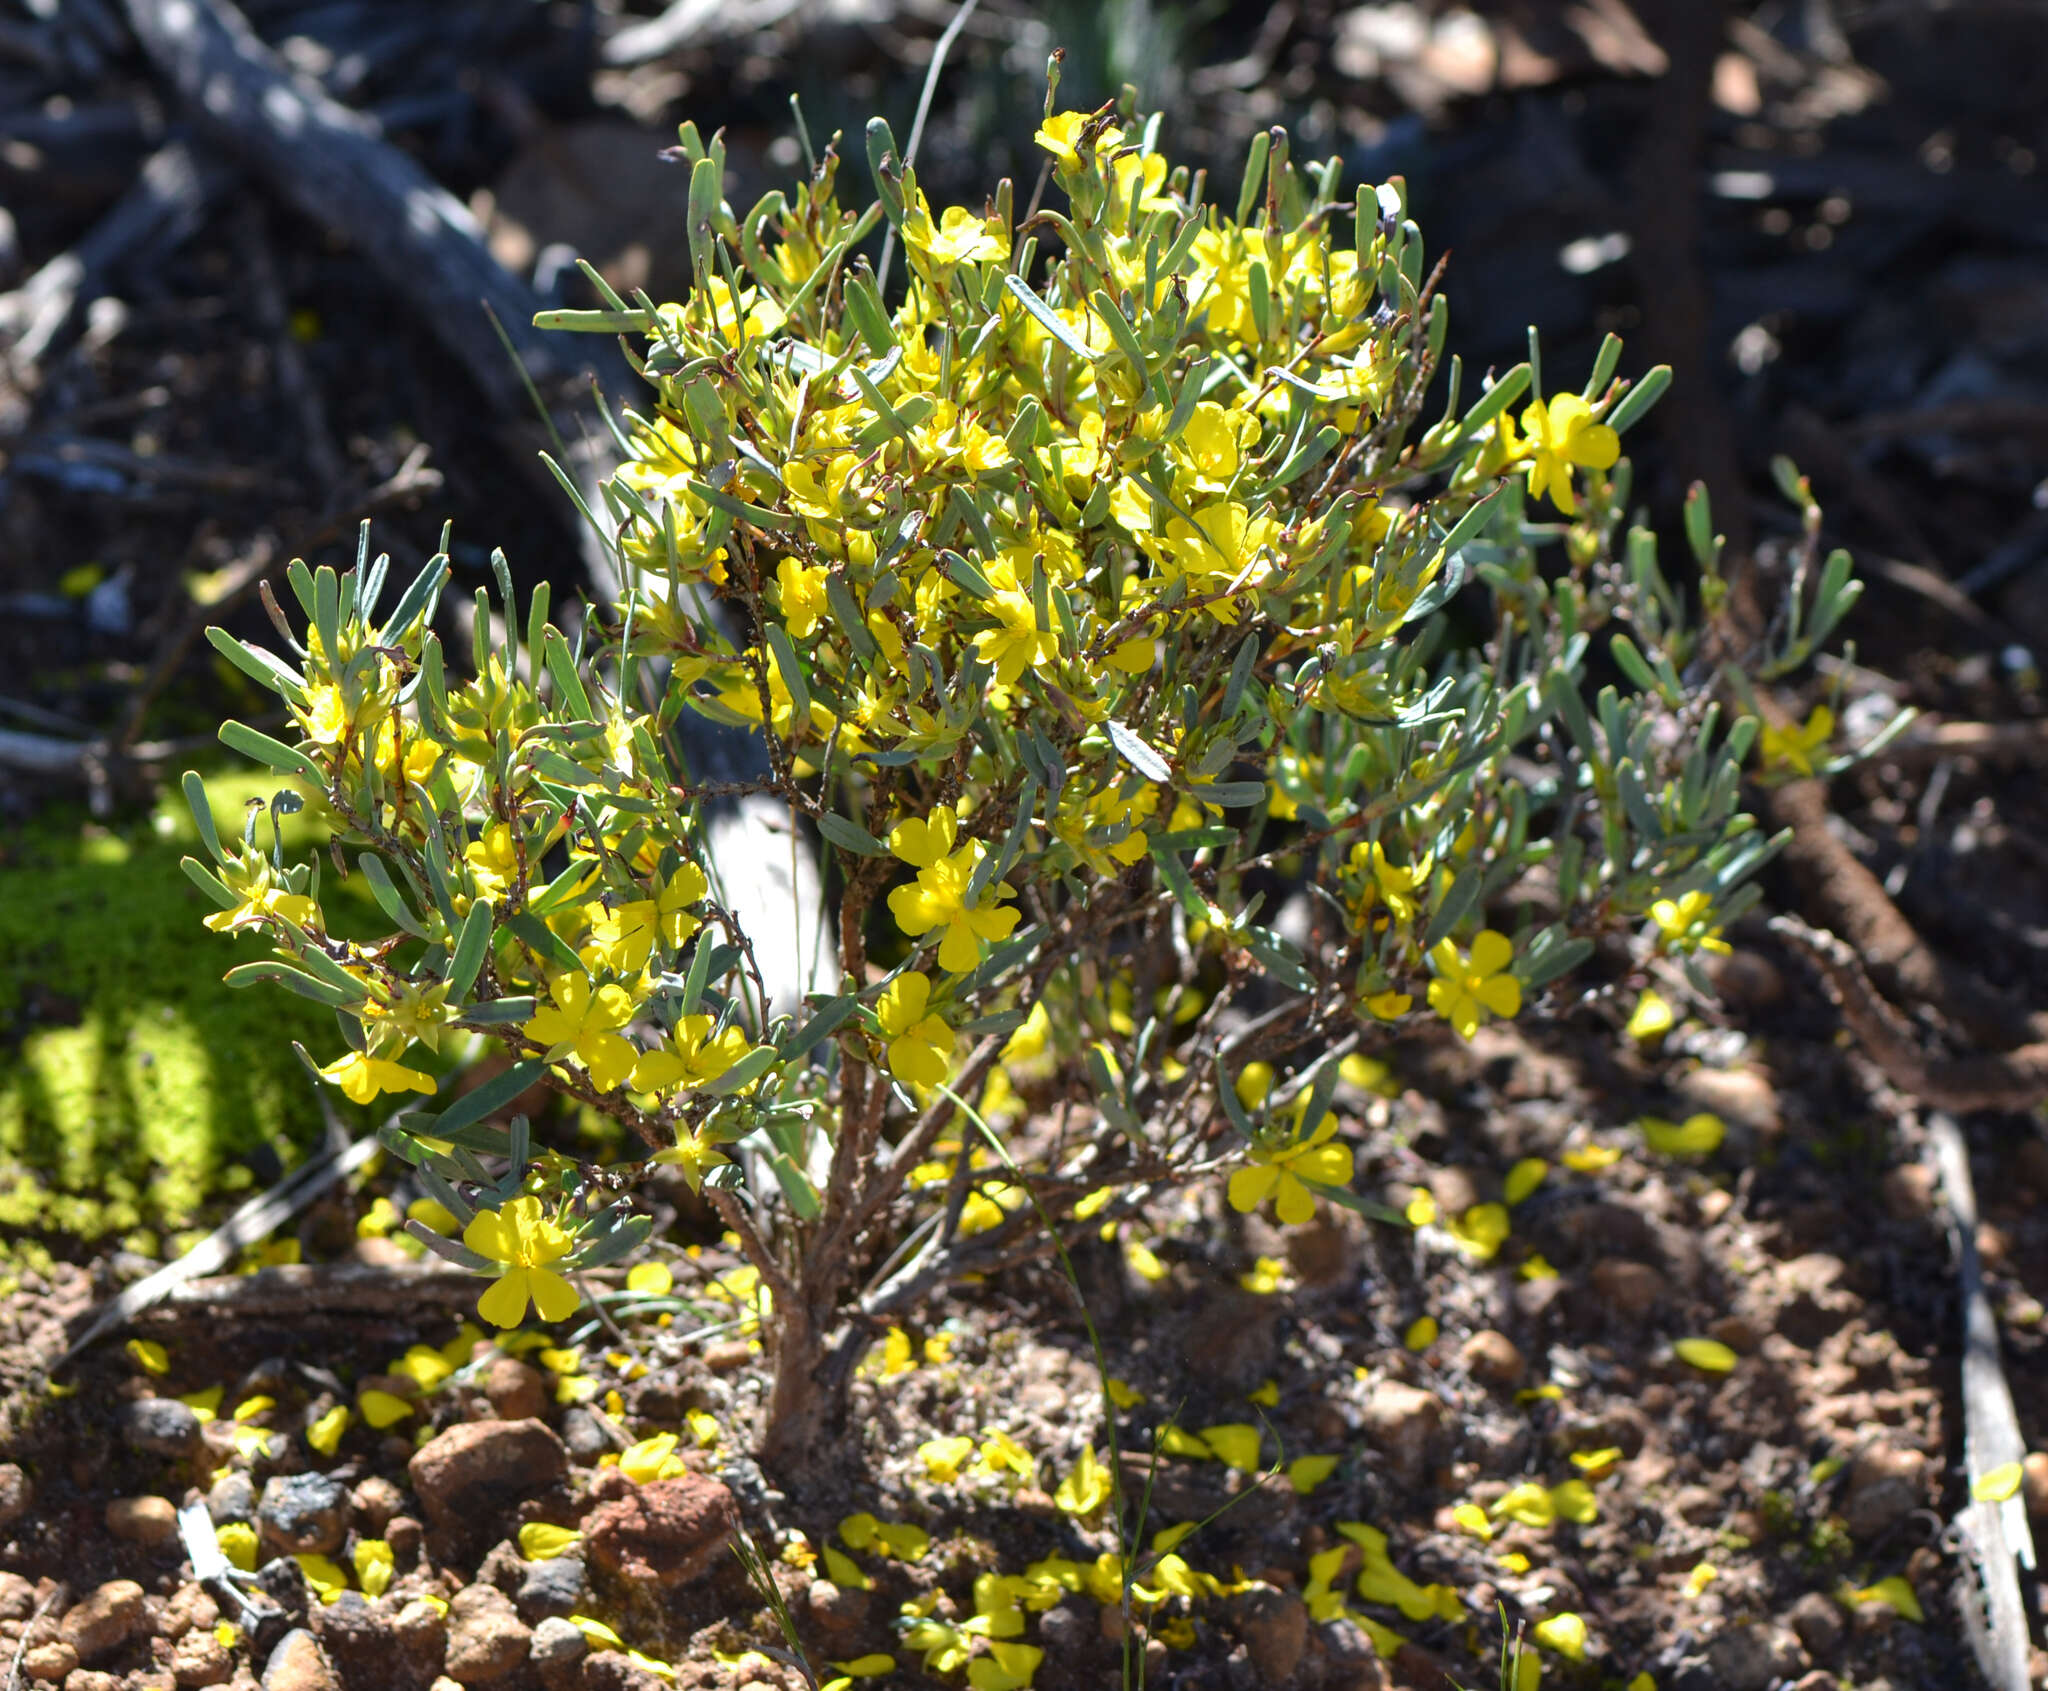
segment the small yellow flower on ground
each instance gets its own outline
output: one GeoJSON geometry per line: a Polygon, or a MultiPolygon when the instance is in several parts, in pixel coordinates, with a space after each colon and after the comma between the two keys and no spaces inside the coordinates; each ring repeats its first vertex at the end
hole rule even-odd
{"type": "Polygon", "coordinates": [[[1485,929],[1475,937],[1468,957],[1449,937],[1437,943],[1427,955],[1437,977],[1428,984],[1428,1004],[1464,1038],[1469,1040],[1487,1017],[1514,1018],[1522,1006],[1522,984],[1508,971],[1514,959],[1512,941],[1495,930],[1485,929]]]}
{"type": "Polygon", "coordinates": [[[505,1265],[505,1270],[479,1301],[478,1314],[500,1328],[516,1328],[525,1317],[529,1299],[544,1322],[564,1321],[581,1304],[580,1294],[559,1274],[544,1266],[569,1254],[569,1235],[544,1215],[538,1198],[528,1195],[512,1200],[500,1212],[480,1211],[464,1231],[464,1244],[478,1254],[505,1265]]]}
{"type": "Polygon", "coordinates": [[[358,1539],[351,1553],[358,1583],[365,1595],[373,1599],[383,1594],[393,1580],[395,1569],[395,1557],[388,1542],[380,1539],[358,1539]]]}

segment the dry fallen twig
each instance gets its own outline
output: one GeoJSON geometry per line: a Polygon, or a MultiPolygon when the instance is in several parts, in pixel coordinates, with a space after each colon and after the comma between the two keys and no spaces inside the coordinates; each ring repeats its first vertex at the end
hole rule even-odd
{"type": "Polygon", "coordinates": [[[1983,1109],[2026,1110],[2048,1097],[2048,1042],[2038,1042],[2007,1051],[1944,1058],[1925,1054],[1913,1025],[1875,989],[1856,951],[1833,933],[1813,928],[1792,915],[1772,918],[1771,930],[1794,943],[1817,963],[1851,1032],[1893,1085],[1935,1107],[1961,1111],[1983,1109]]]}
{"type": "Polygon", "coordinates": [[[1999,1501],[1975,1499],[1974,1485],[1992,1470],[2020,1462],[2026,1451],[2009,1384],[2001,1362],[1997,1323],[1983,1288],[1976,1244],[1977,1211],[1966,1146],[1955,1120],[1937,1113],[1928,1122],[1955,1251],[1964,1325],[1964,1344],[1961,1381],[1965,1424],[1965,1474],[1974,1491],[1956,1521],[1976,1571],[1979,1589],[1959,1591],[1959,1606],[1980,1665],[1996,1691],[2027,1691],[2030,1648],[2028,1626],[2014,1560],[2031,1571],[2036,1558],[2023,1500],[2018,1495],[1999,1501]]]}

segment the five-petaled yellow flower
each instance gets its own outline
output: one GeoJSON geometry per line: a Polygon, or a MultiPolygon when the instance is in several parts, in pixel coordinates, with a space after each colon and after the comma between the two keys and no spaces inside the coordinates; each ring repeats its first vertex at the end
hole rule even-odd
{"type": "Polygon", "coordinates": [[[436,1083],[432,1076],[394,1061],[351,1051],[320,1070],[321,1076],[339,1087],[347,1098],[354,1103],[367,1104],[382,1092],[415,1091],[431,1095],[436,1091],[436,1083]]]}
{"type": "Polygon", "coordinates": [[[564,970],[548,983],[553,1005],[543,1005],[523,1028],[530,1039],[549,1048],[551,1055],[572,1053],[579,1059],[600,1091],[610,1091],[632,1075],[638,1054],[633,1044],[617,1031],[632,1019],[635,1002],[623,987],[612,983],[594,989],[588,976],[564,970]]]}
{"type": "Polygon", "coordinates": [[[913,971],[901,974],[886,987],[876,1002],[876,1015],[887,1045],[887,1063],[893,1074],[909,1086],[932,1089],[945,1081],[956,1036],[940,1016],[927,1013],[931,986],[929,976],[913,971]]]}
{"type": "Polygon", "coordinates": [[[1314,1197],[1305,1181],[1325,1186],[1346,1187],[1353,1177],[1353,1153],[1348,1146],[1329,1143],[1338,1128],[1335,1116],[1326,1113],[1320,1125],[1306,1138],[1276,1150],[1254,1145],[1248,1153],[1252,1161],[1232,1173],[1226,1190],[1230,1204],[1241,1213],[1250,1213],[1270,1195],[1275,1197],[1278,1217],[1285,1224],[1303,1224],[1314,1217],[1314,1197]]]}
{"type": "Polygon", "coordinates": [[[1008,256],[1009,245],[1006,233],[998,222],[977,217],[964,206],[949,207],[935,227],[928,206],[919,195],[919,203],[907,211],[901,228],[906,245],[928,254],[935,265],[949,266],[962,262],[1000,261],[1008,256]]]}
{"type": "Polygon", "coordinates": [[[1577,507],[1573,484],[1574,466],[1605,471],[1618,462],[1620,447],[1618,433],[1611,427],[1594,421],[1590,404],[1578,395],[1562,394],[1532,402],[1523,412],[1522,425],[1534,450],[1529,472],[1529,486],[1532,497],[1548,493],[1559,510],[1571,515],[1577,507]]]}
{"type": "Polygon", "coordinates": [[[543,1214],[539,1199],[528,1194],[513,1200],[497,1212],[479,1211],[465,1230],[463,1243],[478,1254],[505,1265],[504,1271],[478,1302],[479,1314],[502,1330],[517,1327],[524,1320],[529,1298],[543,1322],[564,1320],[578,1308],[581,1296],[567,1280],[544,1265],[567,1255],[571,1244],[566,1232],[543,1214]]]}
{"type": "Polygon", "coordinates": [[[714,1036],[715,1017],[705,1014],[683,1016],[679,1020],[671,1043],[642,1055],[631,1072],[635,1092],[664,1092],[677,1087],[689,1089],[715,1082],[748,1055],[751,1048],[743,1029],[731,1024],[714,1036]]]}
{"type": "Polygon", "coordinates": [[[699,1133],[680,1132],[676,1146],[656,1153],[651,1160],[657,1163],[680,1167],[692,1193],[701,1190],[703,1178],[711,1170],[730,1163],[714,1143],[699,1133]]]}
{"type": "Polygon", "coordinates": [[[312,897],[288,892],[274,879],[269,861],[253,852],[241,862],[225,867],[220,878],[242,900],[237,906],[205,916],[202,924],[211,931],[232,933],[261,924],[265,918],[275,916],[302,927],[311,924],[320,914],[312,897]]]}
{"type": "Polygon", "coordinates": [[[1508,970],[1513,961],[1513,946],[1506,936],[1488,928],[1476,935],[1468,959],[1448,937],[1429,950],[1429,961],[1438,974],[1428,988],[1428,1004],[1464,1038],[1469,1040],[1488,1015],[1511,1018],[1519,1012],[1522,1000],[1521,984],[1508,970]]]}
{"type": "Polygon", "coordinates": [[[888,838],[892,853],[919,870],[915,883],[892,890],[887,903],[901,931],[914,938],[942,928],[938,957],[941,968],[957,973],[973,969],[979,960],[981,940],[999,941],[1008,937],[1021,917],[1018,911],[993,902],[1014,892],[1005,882],[985,891],[980,902],[968,904],[968,885],[987,848],[973,839],[954,851],[958,820],[952,810],[941,807],[925,822],[910,819],[896,825],[888,838]]]}
{"type": "Polygon", "coordinates": [[[1804,725],[1781,728],[1766,724],[1761,733],[1761,755],[1765,770],[1788,769],[1804,777],[1811,777],[1815,772],[1816,754],[1826,745],[1834,730],[1834,714],[1828,706],[1815,706],[1804,725]]]}
{"type": "MultiPolygon", "coordinates": [[[[1052,154],[1061,171],[1080,170],[1082,161],[1078,146],[1080,132],[1091,114],[1078,111],[1065,111],[1048,117],[1034,135],[1035,144],[1052,154]]],[[[1113,150],[1123,139],[1120,129],[1109,127],[1096,138],[1095,146],[1098,151],[1113,150]]]]}

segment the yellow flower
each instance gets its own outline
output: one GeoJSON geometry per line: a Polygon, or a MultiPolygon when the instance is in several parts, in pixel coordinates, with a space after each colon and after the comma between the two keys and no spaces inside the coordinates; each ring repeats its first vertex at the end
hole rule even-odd
{"type": "Polygon", "coordinates": [[[537,1521],[523,1524],[518,1531],[517,1540],[520,1556],[527,1561],[539,1561],[557,1558],[581,1542],[581,1534],[574,1529],[537,1521]]]}
{"type": "Polygon", "coordinates": [[[1498,1203],[1484,1203],[1471,1207],[1451,1223],[1448,1230],[1467,1255],[1480,1262],[1491,1260],[1510,1233],[1511,1223],[1506,1207],[1498,1203]]]}
{"type": "Polygon", "coordinates": [[[1563,394],[1532,402],[1522,415],[1522,425],[1535,452],[1528,476],[1532,498],[1548,492],[1558,509],[1570,515],[1577,509],[1572,477],[1574,465],[1602,471],[1613,467],[1619,457],[1619,437],[1613,428],[1593,421],[1591,405],[1578,395],[1563,394]]]}
{"type": "Polygon", "coordinates": [[[954,851],[958,820],[952,810],[941,808],[925,823],[910,818],[893,828],[888,841],[893,854],[919,870],[915,882],[892,891],[887,902],[900,930],[912,938],[943,928],[937,959],[942,968],[955,973],[973,970],[980,958],[980,942],[1007,939],[1021,917],[1018,910],[991,901],[1013,895],[1006,882],[984,892],[981,902],[969,906],[966,889],[987,848],[974,840],[954,851]]]}
{"type": "Polygon", "coordinates": [[[1252,1270],[1239,1277],[1239,1283],[1247,1291],[1260,1295],[1269,1295],[1282,1289],[1287,1280],[1287,1267],[1280,1259],[1260,1257],[1255,1260],[1252,1270]]]}
{"type": "Polygon", "coordinates": [[[849,1548],[884,1554],[906,1562],[921,1559],[930,1546],[930,1536],[925,1530],[912,1524],[882,1522],[869,1513],[861,1512],[843,1519],[839,1524],[839,1535],[849,1548]]]}
{"type": "Polygon", "coordinates": [[[1542,1185],[1548,1174],[1548,1163],[1540,1158],[1525,1158],[1515,1164],[1510,1170],[1503,1183],[1503,1198],[1511,1208],[1522,1202],[1542,1185]]]}
{"type": "Polygon", "coordinates": [[[403,1398],[373,1387],[360,1393],[357,1402],[367,1424],[373,1429],[382,1430],[414,1414],[413,1406],[403,1398]]]}
{"type": "Polygon", "coordinates": [[[638,1052],[618,1030],[632,1020],[635,1008],[632,997],[620,986],[612,983],[594,989],[588,976],[580,972],[562,971],[548,983],[553,1005],[543,1005],[523,1028],[530,1039],[549,1048],[551,1056],[572,1052],[582,1063],[599,1091],[609,1091],[624,1082],[633,1072],[638,1052]]]}
{"type": "Polygon", "coordinates": [[[464,856],[470,867],[479,897],[494,900],[518,877],[518,861],[509,824],[498,822],[486,827],[481,837],[465,847],[464,856]]]}
{"type": "Polygon", "coordinates": [[[784,558],[778,568],[777,580],[780,592],[780,611],[788,633],[796,640],[806,639],[828,608],[825,586],[829,572],[824,565],[804,565],[794,558],[784,558]]]}
{"type": "Polygon", "coordinates": [[[1437,976],[1428,987],[1428,1004],[1464,1038],[1469,1040],[1488,1015],[1512,1019],[1522,1007],[1522,985],[1508,970],[1513,961],[1512,943],[1497,931],[1486,928],[1475,937],[1468,959],[1448,937],[1436,944],[1427,955],[1437,976]]]}
{"type": "Polygon", "coordinates": [[[1544,1647],[1575,1661],[1585,1660],[1587,1629],[1584,1620],[1575,1613],[1562,1613],[1539,1622],[1531,1629],[1535,1640],[1544,1647]]]}
{"type": "Polygon", "coordinates": [[[947,268],[962,262],[999,262],[1008,256],[1009,244],[1007,232],[997,220],[980,218],[963,206],[948,207],[935,227],[928,206],[920,192],[917,203],[906,211],[901,230],[906,246],[927,254],[935,266],[947,268]]]}
{"type": "MultiPolygon", "coordinates": [[[[675,1088],[689,1090],[715,1082],[749,1054],[752,1049],[742,1028],[731,1024],[714,1036],[715,1017],[703,1014],[680,1017],[670,1043],[641,1055],[630,1072],[634,1092],[659,1093],[675,1088]]],[[[671,1161],[683,1161],[671,1151],[659,1155],[671,1161]]]]}
{"type": "Polygon", "coordinates": [[[674,1433],[663,1433],[638,1442],[620,1454],[618,1464],[620,1470],[637,1483],[646,1484],[660,1479],[671,1478],[683,1471],[684,1465],[674,1454],[680,1438],[674,1433]]]}
{"type": "Polygon", "coordinates": [[[564,1230],[544,1216],[539,1199],[530,1195],[515,1198],[498,1212],[480,1211],[464,1230],[463,1243],[476,1253],[506,1265],[503,1273],[479,1300],[478,1313],[499,1328],[516,1328],[524,1318],[530,1298],[542,1321],[553,1322],[565,1319],[580,1305],[580,1294],[561,1276],[544,1265],[567,1255],[571,1244],[564,1230]]]}
{"type": "Polygon", "coordinates": [[[1641,993],[1624,1031],[1638,1042],[1647,1043],[1657,1040],[1674,1026],[1675,1017],[1670,1003],[1653,989],[1646,989],[1641,993]]]}
{"type": "Polygon", "coordinates": [[[339,1087],[351,1102],[366,1105],[383,1092],[415,1091],[430,1095],[435,1093],[437,1084],[431,1075],[389,1060],[351,1051],[320,1070],[321,1076],[339,1087]]]}
{"type": "Polygon", "coordinates": [[[944,1083],[956,1037],[941,1017],[927,1013],[932,982],[923,972],[912,971],[899,974],[883,991],[876,1002],[876,1015],[887,1044],[887,1061],[892,1072],[909,1087],[927,1089],[944,1083]]]}
{"type": "Polygon", "coordinates": [[[974,637],[977,655],[994,667],[998,683],[1013,687],[1027,670],[1051,662],[1058,657],[1058,639],[1050,632],[1039,629],[1035,606],[1029,594],[1017,588],[998,587],[993,599],[984,604],[985,613],[994,617],[1000,626],[978,632],[974,637]]]}
{"type": "Polygon", "coordinates": [[[1834,730],[1834,714],[1828,706],[1815,706],[1804,726],[1777,727],[1767,723],[1762,730],[1760,744],[1762,765],[1766,771],[1790,770],[1805,778],[1815,774],[1815,755],[1825,747],[1834,730]]]}
{"type": "Polygon", "coordinates": [[[1389,862],[1383,846],[1377,841],[1354,843],[1349,855],[1347,868],[1364,883],[1357,907],[1361,918],[1376,900],[1383,902],[1391,917],[1404,926],[1413,924],[1422,907],[1421,893],[1426,892],[1432,864],[1427,855],[1405,868],[1389,862]]]}
{"type": "Polygon", "coordinates": [[[665,1297],[674,1290],[674,1274],[666,1263],[654,1261],[638,1263],[628,1272],[626,1283],[628,1290],[638,1294],[657,1297],[665,1297]]]}
{"type": "MultiPolygon", "coordinates": [[[[1078,145],[1080,133],[1090,114],[1077,111],[1065,111],[1048,117],[1034,135],[1035,143],[1052,154],[1059,168],[1064,172],[1079,170],[1083,162],[1078,145]]],[[[1122,142],[1122,131],[1109,126],[1098,137],[1094,145],[1098,152],[1112,150],[1122,142]]]]}
{"type": "Polygon", "coordinates": [[[163,1345],[155,1341],[140,1339],[130,1339],[125,1346],[127,1353],[149,1374],[159,1376],[166,1374],[170,1366],[168,1352],[163,1345]]]}
{"type": "Polygon", "coordinates": [[[276,883],[268,860],[253,853],[245,861],[223,868],[220,879],[242,900],[235,907],[210,914],[203,919],[203,926],[214,932],[236,932],[257,925],[269,917],[277,917],[301,927],[311,924],[318,916],[318,907],[309,896],[288,893],[276,883]]]}
{"type": "Polygon", "coordinates": [[[1664,944],[1677,951],[1701,950],[1726,955],[1731,949],[1721,935],[1721,927],[1706,923],[1712,901],[1707,892],[1696,890],[1687,893],[1677,900],[1660,899],[1650,906],[1651,919],[1659,930],[1664,944]]]}
{"type": "Polygon", "coordinates": [[[1239,1213],[1250,1213],[1269,1196],[1275,1196],[1277,1216],[1285,1224],[1303,1224],[1314,1217],[1314,1196],[1305,1182],[1334,1187],[1348,1187],[1353,1177],[1353,1153],[1348,1146],[1328,1143],[1337,1130],[1336,1117],[1327,1114],[1309,1137],[1277,1150],[1256,1144],[1247,1151],[1251,1161],[1233,1172],[1227,1186],[1228,1201],[1239,1213]]]}
{"type": "Polygon", "coordinates": [[[230,1565],[243,1572],[253,1572],[257,1566],[258,1540],[254,1527],[244,1522],[227,1522],[219,1528],[216,1535],[218,1544],[230,1565]]]}
{"type": "MultiPolygon", "coordinates": [[[[1169,521],[1160,539],[1150,544],[1165,577],[1187,577],[1189,592],[1202,595],[1256,588],[1265,578],[1270,566],[1259,557],[1280,535],[1280,524],[1269,516],[1252,517],[1245,504],[1219,499],[1192,510],[1193,523],[1177,515],[1169,521]]],[[[1223,599],[1206,607],[1218,623],[1234,626],[1239,612],[1233,599],[1223,599]]]]}

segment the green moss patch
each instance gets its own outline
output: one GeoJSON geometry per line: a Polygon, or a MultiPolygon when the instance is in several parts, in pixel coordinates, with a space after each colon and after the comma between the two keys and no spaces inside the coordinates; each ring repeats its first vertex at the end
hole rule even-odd
{"type": "MultiPolygon", "coordinates": [[[[110,830],[90,826],[75,813],[42,818],[0,855],[0,1227],[86,1239],[139,1228],[178,1228],[195,1220],[210,1197],[270,1181],[318,1136],[323,1121],[312,1081],[290,1046],[296,1038],[323,1062],[344,1048],[331,1012],[273,989],[232,990],[221,983],[226,969],[269,954],[260,938],[213,935],[200,924],[211,908],[177,866],[197,845],[181,797],[174,794],[152,818],[110,830]]],[[[208,784],[221,833],[239,833],[246,799],[267,798],[276,778],[238,773],[208,784]]],[[[343,886],[328,874],[322,898],[337,931],[369,934],[380,924],[358,878],[343,886]]],[[[306,818],[286,821],[286,851],[302,855],[314,838],[306,818]]],[[[345,1116],[363,1115],[336,1096],[329,1101],[345,1116]]]]}

